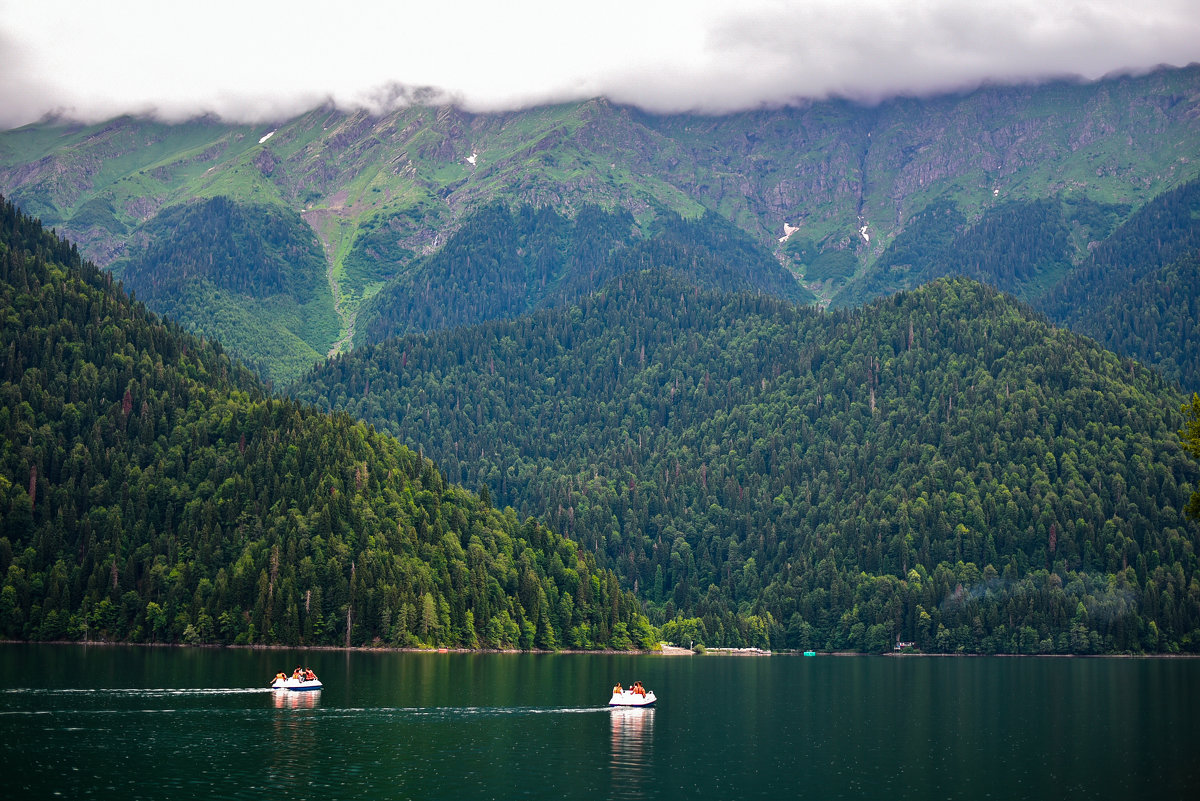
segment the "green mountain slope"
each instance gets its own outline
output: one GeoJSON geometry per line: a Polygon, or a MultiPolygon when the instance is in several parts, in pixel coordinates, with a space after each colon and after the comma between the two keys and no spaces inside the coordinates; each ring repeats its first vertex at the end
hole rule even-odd
{"type": "MultiPolygon", "coordinates": [[[[692,220],[708,209],[741,228],[762,246],[775,247],[787,224],[803,248],[779,247],[779,255],[825,300],[854,304],[919,283],[893,259],[878,276],[874,265],[938,203],[971,225],[985,218],[1009,228],[1019,221],[1003,211],[1050,204],[1046,232],[1059,247],[1028,263],[977,265],[982,279],[993,270],[1026,297],[1073,269],[1086,253],[1092,225],[1073,206],[1123,210],[1118,217],[1200,174],[1200,67],[1079,84],[983,88],[960,95],[888,101],[869,108],[836,101],[717,117],[649,115],[600,100],[507,113],[473,114],[454,108],[407,107],[381,116],[323,108],[272,125],[234,126],[207,119],[172,126],[128,117],[92,126],[46,123],[0,134],[0,191],[73,238],[101,265],[111,264],[151,237],[148,222],[163,210],[218,195],[257,208],[272,206],[303,216],[326,250],[328,288],[341,329],[312,347],[345,349],[355,333],[359,306],[467,225],[473,212],[491,205],[549,207],[568,219],[587,205],[627,212],[643,227],[667,210],[692,220]]],[[[262,309],[247,301],[242,313],[229,309],[221,339],[231,343],[247,316],[268,320],[274,329],[297,332],[287,309],[262,309]]]]}
{"type": "Polygon", "coordinates": [[[711,212],[691,222],[666,211],[640,231],[628,213],[608,213],[597,207],[584,207],[571,220],[548,208],[492,206],[470,216],[465,224],[438,252],[420,261],[372,298],[360,312],[358,343],[377,342],[398,334],[435,330],[513,317],[525,312],[574,299],[595,290],[615,276],[652,264],[669,265],[700,287],[755,291],[803,303],[814,299],[768,252],[738,228],[711,212]]]}
{"type": "Polygon", "coordinates": [[[1154,366],[1192,391],[1200,389],[1200,356],[1197,352],[1195,309],[1200,302],[1200,282],[1195,281],[1195,263],[1200,254],[1200,179],[1164,193],[1142,207],[1106,239],[1095,244],[1088,258],[1044,294],[1037,302],[1052,318],[1100,341],[1105,346],[1154,366]]]}
{"type": "Polygon", "coordinates": [[[956,275],[970,277],[1032,302],[1038,302],[1052,287],[1088,258],[1088,248],[1105,239],[1129,211],[1127,207],[1079,199],[1047,199],[1007,202],[987,210],[976,220],[970,221],[957,207],[946,201],[935,202],[915,216],[873,266],[872,270],[838,292],[835,305],[851,307],[898,289],[912,289],[941,276],[956,275]]]}
{"type": "MultiPolygon", "coordinates": [[[[994,207],[972,222],[950,203],[937,201],[915,217],[878,260],[872,271],[847,285],[835,298],[838,305],[856,305],[894,286],[912,288],[943,275],[966,275],[1020,296],[1072,330],[1094,337],[1111,350],[1140,359],[1191,389],[1200,388],[1200,367],[1193,343],[1194,315],[1200,284],[1192,279],[1191,263],[1200,252],[1200,180],[1191,180],[1154,198],[1130,214],[1125,207],[1079,199],[1016,202],[994,207]]],[[[811,258],[810,243],[788,244],[798,258],[811,258]]],[[[828,257],[817,256],[814,267],[828,257]]]]}
{"type": "Polygon", "coordinates": [[[1093,336],[1106,347],[1135,357],[1192,391],[1200,390],[1200,254],[1185,257],[1133,279],[1133,283],[1113,293],[1089,312],[1088,317],[1077,325],[1078,329],[1093,336]]]}
{"type": "Polygon", "coordinates": [[[339,324],[325,278],[325,258],[313,231],[295,213],[274,206],[238,204],[219,197],[165,209],[143,227],[147,244],[133,247],[130,256],[112,265],[127,289],[160,313],[174,319],[193,333],[218,339],[267,380],[290,381],[324,357],[328,342],[338,334],[339,324]]]}
{"type": "Polygon", "coordinates": [[[582,545],[597,551],[647,602],[668,635],[726,645],[885,649],[898,637],[930,650],[1079,652],[1193,649],[1200,645],[1196,547],[1200,531],[1180,513],[1198,473],[1176,441],[1181,397],[1155,374],[1049,325],[1001,294],[966,280],[946,281],[847,313],[807,311],[763,296],[711,294],[654,271],[626,277],[576,306],[483,326],[405,337],[334,359],[294,387],[297,397],[348,412],[434,456],[453,480],[484,487],[525,513],[539,514],[582,545]]]}
{"type": "Polygon", "coordinates": [[[443,645],[474,647],[627,647],[649,644],[655,637],[630,594],[587,553],[533,520],[524,521],[449,483],[431,461],[361,423],[268,396],[257,379],[212,344],[192,337],[115,290],[111,276],[80,260],[78,253],[4,202],[0,213],[0,636],[21,639],[90,639],[178,642],[443,645]]]}

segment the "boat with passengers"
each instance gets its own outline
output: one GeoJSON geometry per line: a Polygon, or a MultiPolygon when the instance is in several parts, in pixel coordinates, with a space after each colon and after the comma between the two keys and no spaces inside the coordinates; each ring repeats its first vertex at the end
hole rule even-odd
{"type": "Polygon", "coordinates": [[[276,676],[271,684],[272,689],[284,691],[317,691],[323,689],[323,684],[310,668],[302,668],[298,666],[290,677],[281,671],[276,676]]]}
{"type": "Polygon", "coordinates": [[[627,691],[619,683],[614,687],[608,706],[613,707],[650,707],[654,705],[657,699],[653,691],[646,690],[640,681],[636,681],[627,691]]]}

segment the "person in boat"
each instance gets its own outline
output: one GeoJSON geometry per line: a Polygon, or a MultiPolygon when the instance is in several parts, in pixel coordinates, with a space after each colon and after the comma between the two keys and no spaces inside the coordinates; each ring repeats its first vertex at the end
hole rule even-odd
{"type": "Polygon", "coordinates": [[[310,668],[306,668],[304,674],[304,681],[315,681],[317,677],[314,672],[310,668]]]}
{"type": "Polygon", "coordinates": [[[613,695],[621,695],[624,691],[622,686],[619,681],[614,687],[613,690],[613,695]]]}
{"type": "Polygon", "coordinates": [[[282,680],[286,680],[287,676],[283,671],[279,671],[276,675],[274,680],[277,681],[282,680]]]}
{"type": "Polygon", "coordinates": [[[292,677],[293,679],[300,680],[302,679],[302,668],[298,665],[294,670],[292,677]]]}

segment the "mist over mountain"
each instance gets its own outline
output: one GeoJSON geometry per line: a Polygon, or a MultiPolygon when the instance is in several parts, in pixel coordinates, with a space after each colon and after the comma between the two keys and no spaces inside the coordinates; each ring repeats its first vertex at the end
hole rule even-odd
{"type": "Polygon", "coordinates": [[[474,112],[506,112],[603,96],[654,113],[724,113],[789,106],[833,98],[873,103],[901,96],[920,97],[993,85],[1027,85],[1063,78],[1090,80],[1200,62],[1200,23],[1189,0],[1147,0],[1134,6],[1119,0],[1068,0],[1051,4],[1022,0],[969,4],[947,0],[901,3],[884,0],[779,2],[775,0],[703,0],[645,3],[615,0],[600,8],[551,6],[540,2],[509,4],[502,13],[478,0],[452,0],[431,4],[352,0],[337,13],[307,0],[283,7],[212,0],[204,13],[134,0],[114,0],[100,7],[59,0],[35,4],[4,3],[0,23],[0,126],[27,124],[50,112],[90,123],[130,113],[176,122],[209,113],[238,124],[287,119],[322,103],[384,115],[410,103],[455,104],[474,112]]]}
{"type": "MultiPolygon", "coordinates": [[[[838,100],[721,116],[651,114],[602,99],[505,113],[473,113],[456,106],[408,106],[382,115],[327,106],[271,125],[231,125],[209,117],[175,125],[127,116],[96,125],[42,124],[0,134],[0,186],[20,205],[78,242],[86,255],[122,274],[132,264],[126,282],[153,307],[201,325],[270,377],[286,384],[324,353],[344,351],[373,323],[357,320],[363,308],[372,320],[393,313],[377,307],[402,285],[429,299],[431,319],[446,319],[449,280],[433,260],[446,244],[484,229],[476,216],[491,206],[546,208],[571,221],[588,206],[633,217],[628,235],[649,242],[670,215],[738,228],[796,278],[798,288],[768,290],[848,307],[944,274],[966,273],[1035,303],[1093,258],[1093,250],[1148,202],[1200,175],[1200,67],[1092,82],[982,88],[963,94],[893,100],[868,106],[838,100]],[[156,223],[197,201],[225,197],[254,230],[313,231],[327,267],[304,300],[254,297],[240,290],[258,281],[245,275],[219,291],[198,285],[193,260],[221,259],[218,245],[176,243],[172,226],[156,223]],[[156,286],[180,290],[170,303],[156,286]]],[[[500,302],[484,293],[466,305],[520,312],[542,301],[500,302]]],[[[279,243],[246,241],[247,254],[276,252],[279,243]]],[[[549,299],[563,294],[553,281],[537,289],[549,299]]],[[[248,255],[238,269],[253,273],[264,268],[248,255]]]]}

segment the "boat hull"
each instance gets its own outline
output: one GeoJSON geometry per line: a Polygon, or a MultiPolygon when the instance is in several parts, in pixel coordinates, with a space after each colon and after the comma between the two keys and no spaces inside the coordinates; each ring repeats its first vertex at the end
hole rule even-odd
{"type": "Polygon", "coordinates": [[[654,705],[657,699],[653,692],[648,692],[644,695],[627,691],[619,693],[613,693],[608,705],[611,707],[634,707],[641,708],[650,707],[654,705]]]}
{"type": "Polygon", "coordinates": [[[283,691],[303,692],[312,691],[318,691],[323,688],[323,684],[318,679],[304,681],[292,678],[285,679],[277,679],[273,681],[271,687],[276,690],[283,691]]]}

